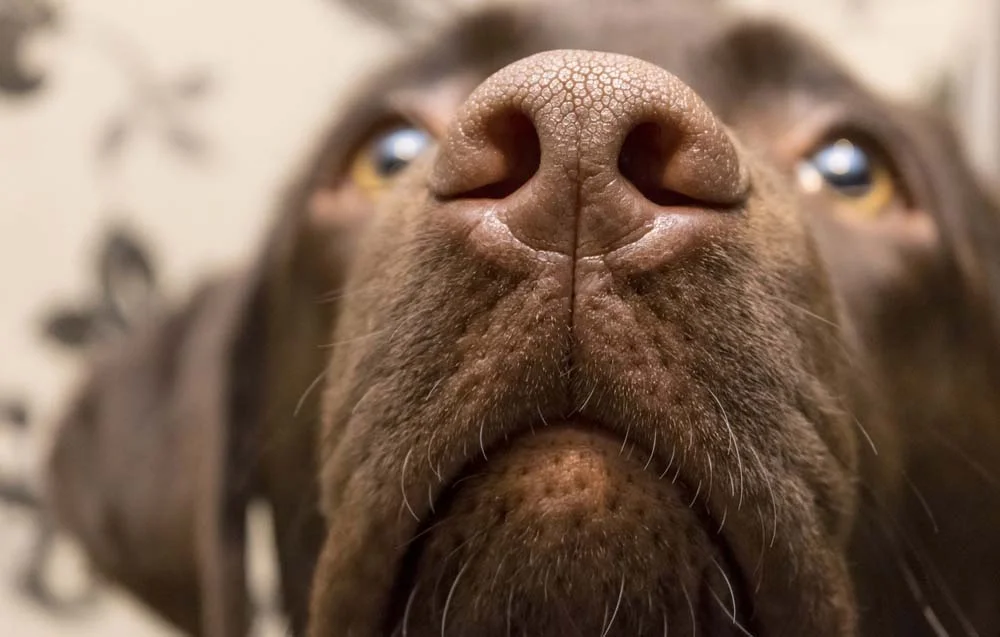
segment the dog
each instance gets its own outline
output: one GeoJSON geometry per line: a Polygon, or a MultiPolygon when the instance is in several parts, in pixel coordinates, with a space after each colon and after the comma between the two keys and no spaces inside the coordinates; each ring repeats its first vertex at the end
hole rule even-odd
{"type": "MultiPolygon", "coordinates": [[[[283,597],[293,635],[413,635],[993,635],[999,632],[1000,481],[992,469],[1000,458],[1000,209],[970,168],[947,121],[932,112],[888,101],[865,87],[808,39],[779,24],[740,17],[710,2],[636,0],[620,3],[528,1],[455,15],[356,93],[290,188],[257,261],[243,273],[207,284],[186,306],[148,326],[97,362],[67,414],[51,462],[53,508],[88,548],[98,568],[190,634],[226,637],[246,634],[245,507],[256,497],[272,507],[283,597]]],[[[405,29],[414,15],[391,3],[359,3],[390,28],[405,29]]]]}
{"type": "MultiPolygon", "coordinates": [[[[124,226],[112,225],[105,230],[92,264],[97,286],[85,300],[59,304],[46,310],[40,321],[40,332],[44,341],[77,358],[86,360],[89,353],[101,351],[105,347],[126,337],[133,326],[145,323],[149,317],[157,314],[162,303],[157,272],[150,250],[134,232],[124,226]]],[[[35,516],[35,537],[24,568],[19,577],[19,588],[32,600],[51,612],[66,614],[90,607],[98,592],[92,582],[81,595],[69,598],[56,595],[47,586],[44,573],[54,547],[57,529],[51,518],[51,512],[34,486],[27,484],[24,475],[0,478],[0,502],[30,510],[35,516]]],[[[23,439],[30,436],[35,426],[25,400],[12,399],[0,402],[0,421],[23,439]]]]}

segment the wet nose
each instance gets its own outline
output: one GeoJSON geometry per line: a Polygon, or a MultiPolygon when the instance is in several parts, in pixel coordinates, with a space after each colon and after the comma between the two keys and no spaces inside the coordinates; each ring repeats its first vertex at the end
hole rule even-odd
{"type": "Polygon", "coordinates": [[[480,85],[464,103],[441,146],[430,178],[431,193],[441,202],[457,202],[501,222],[518,241],[534,249],[584,257],[608,253],[642,238],[664,214],[695,210],[721,215],[741,206],[749,189],[749,179],[733,140],[709,108],[690,87],[660,67],[628,56],[584,51],[552,51],[528,57],[503,68],[480,85]]]}

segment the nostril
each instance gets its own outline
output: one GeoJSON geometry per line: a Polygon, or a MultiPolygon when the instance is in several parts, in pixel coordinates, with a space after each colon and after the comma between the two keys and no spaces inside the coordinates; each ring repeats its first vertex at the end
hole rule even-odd
{"type": "Polygon", "coordinates": [[[513,194],[533,177],[539,168],[541,160],[541,145],[537,131],[531,119],[522,112],[512,109],[495,113],[485,125],[485,141],[499,155],[501,163],[496,177],[492,182],[465,192],[457,193],[453,198],[503,199],[513,194]]]}
{"type": "Polygon", "coordinates": [[[637,125],[625,138],[618,159],[618,169],[622,176],[635,186],[638,191],[647,199],[660,206],[682,206],[705,207],[705,203],[673,189],[666,178],[669,162],[678,149],[679,141],[679,133],[672,134],[661,125],[649,122],[637,125]]]}

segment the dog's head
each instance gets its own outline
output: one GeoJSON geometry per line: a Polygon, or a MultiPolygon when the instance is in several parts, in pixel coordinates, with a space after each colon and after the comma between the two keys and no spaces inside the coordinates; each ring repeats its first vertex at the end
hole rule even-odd
{"type": "Polygon", "coordinates": [[[967,519],[987,483],[975,470],[996,456],[997,434],[986,427],[1000,415],[990,384],[998,371],[995,299],[1000,273],[998,212],[972,177],[946,127],[930,116],[889,104],[864,88],[808,42],[775,25],[737,20],[703,2],[537,2],[463,17],[374,81],[325,143],[300,199],[310,271],[336,285],[323,412],[320,483],[329,532],[314,584],[312,637],[350,634],[851,635],[858,629],[905,635],[951,626],[990,631],[1000,626],[982,570],[995,553],[967,519]],[[922,507],[940,509],[932,533],[922,507]]]}

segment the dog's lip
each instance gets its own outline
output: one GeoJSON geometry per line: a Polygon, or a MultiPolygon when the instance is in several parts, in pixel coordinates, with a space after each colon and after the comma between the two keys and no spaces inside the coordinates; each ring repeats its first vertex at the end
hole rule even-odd
{"type": "MultiPolygon", "coordinates": [[[[437,509],[443,499],[463,482],[476,475],[476,468],[499,457],[525,437],[534,435],[540,431],[562,428],[606,435],[622,440],[622,452],[631,444],[640,450],[639,456],[646,458],[644,470],[653,462],[666,463],[667,467],[656,475],[660,479],[667,479],[685,494],[694,494],[689,508],[699,520],[699,525],[717,552],[722,564],[715,564],[726,577],[727,590],[722,591],[724,595],[731,595],[730,602],[720,598],[718,610],[729,620],[729,602],[736,613],[732,618],[740,633],[762,635],[753,608],[753,597],[749,574],[720,525],[706,505],[696,510],[695,505],[701,495],[701,489],[692,489],[679,465],[674,469],[674,455],[665,460],[662,453],[656,449],[649,450],[622,436],[616,429],[598,421],[575,417],[534,422],[510,432],[488,446],[484,446],[481,438],[478,442],[477,452],[469,455],[456,471],[440,477],[443,485],[434,498],[429,498],[415,513],[421,521],[415,525],[413,534],[405,543],[405,551],[398,561],[389,600],[389,608],[399,608],[400,594],[405,601],[408,591],[408,579],[404,571],[407,562],[406,555],[420,552],[424,541],[437,525],[437,509]]],[[[403,619],[394,615],[390,617],[390,624],[403,619]]]]}

